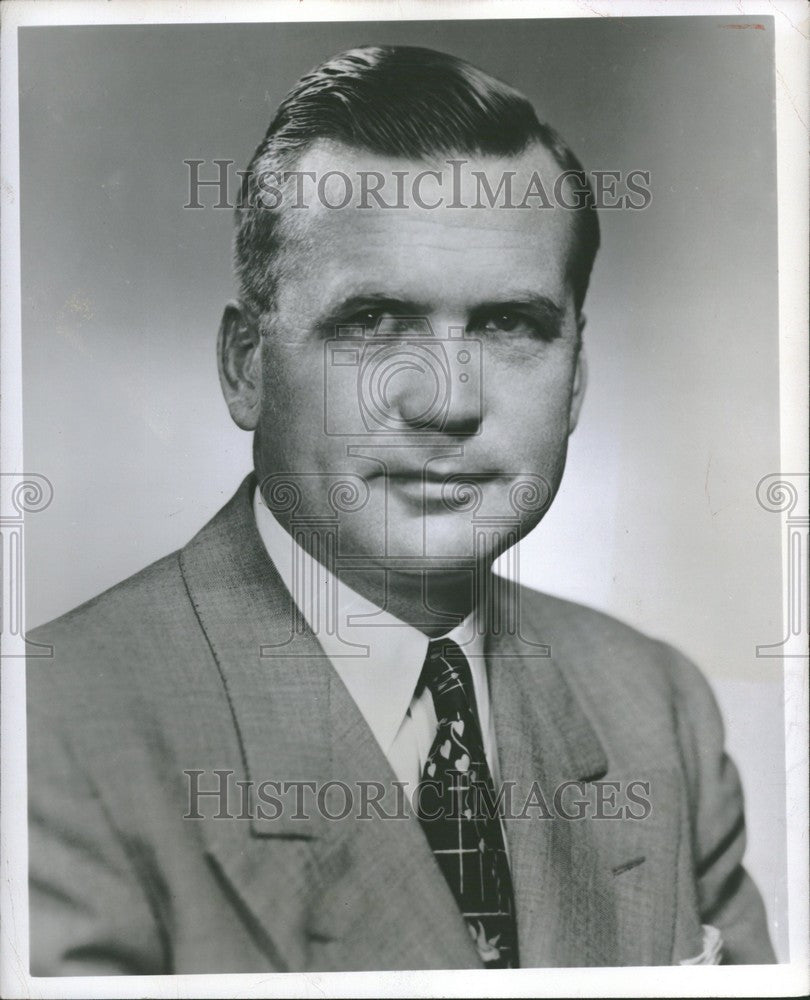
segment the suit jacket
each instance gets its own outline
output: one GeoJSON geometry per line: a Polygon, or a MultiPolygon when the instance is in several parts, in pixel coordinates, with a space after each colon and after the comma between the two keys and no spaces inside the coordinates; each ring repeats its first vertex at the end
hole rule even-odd
{"type": "MultiPolygon", "coordinates": [[[[291,627],[291,599],[264,550],[251,513],[251,476],[228,504],[187,546],[33,634],[54,647],[52,660],[32,659],[28,667],[31,965],[33,975],[185,973],[479,967],[478,956],[417,820],[395,797],[394,774],[359,711],[310,631],[291,627]],[[377,782],[385,788],[380,811],[335,821],[310,809],[303,820],[289,806],[274,820],[230,800],[218,820],[219,799],[209,796],[190,819],[191,770],[200,789],[216,788],[215,770],[240,781],[377,782]]],[[[700,954],[704,923],[721,929],[726,962],[773,962],[761,899],[741,864],[745,841],[741,792],[735,768],[723,751],[721,721],[709,688],[697,669],[674,650],[590,609],[522,590],[520,627],[487,636],[487,659],[502,781],[511,785],[514,817],[505,819],[523,967],[672,964],[700,954]],[[645,782],[651,807],[646,818],[594,818],[593,802],[600,785],[613,815],[629,782],[645,782]],[[554,791],[562,787],[591,806],[582,820],[539,808],[518,815],[534,787],[552,808],[554,791]]]]}

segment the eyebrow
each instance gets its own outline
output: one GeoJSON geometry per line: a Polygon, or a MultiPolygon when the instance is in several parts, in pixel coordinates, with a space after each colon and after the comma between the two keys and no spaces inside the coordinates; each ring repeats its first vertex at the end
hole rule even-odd
{"type": "Polygon", "coordinates": [[[510,308],[517,309],[528,309],[544,315],[549,319],[560,323],[565,315],[565,309],[547,296],[532,292],[517,293],[510,293],[506,296],[485,300],[473,307],[470,311],[471,315],[485,311],[510,308]]]}

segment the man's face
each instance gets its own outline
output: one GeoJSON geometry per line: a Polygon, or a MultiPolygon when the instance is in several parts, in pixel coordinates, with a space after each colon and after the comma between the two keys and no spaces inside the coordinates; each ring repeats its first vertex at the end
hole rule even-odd
{"type": "MultiPolygon", "coordinates": [[[[340,517],[339,555],[358,557],[370,566],[461,567],[473,559],[486,563],[539,521],[558,486],[584,386],[577,315],[567,271],[574,235],[574,213],[561,208],[506,209],[501,198],[494,208],[408,208],[357,207],[357,196],[346,209],[330,209],[311,196],[306,209],[285,208],[291,221],[280,256],[277,293],[273,308],[262,320],[262,380],[256,444],[257,468],[266,498],[290,478],[302,495],[294,519],[340,517]],[[359,491],[356,497],[332,488],[346,480],[359,491]]],[[[445,200],[449,201],[449,166],[439,157],[436,164],[384,158],[334,145],[313,147],[297,166],[300,171],[341,171],[356,181],[359,170],[380,171],[392,186],[393,171],[407,171],[409,178],[432,166],[443,171],[445,200]]],[[[478,195],[471,171],[484,170],[494,192],[504,171],[517,171],[512,182],[518,202],[534,170],[539,170],[549,191],[559,170],[550,153],[538,145],[510,161],[469,157],[461,194],[464,205],[475,204],[478,195]]],[[[423,202],[432,203],[439,193],[434,181],[422,187],[423,202]]],[[[280,520],[289,526],[291,511],[270,501],[280,520]]],[[[342,185],[327,194],[332,205],[341,201],[342,185]]]]}

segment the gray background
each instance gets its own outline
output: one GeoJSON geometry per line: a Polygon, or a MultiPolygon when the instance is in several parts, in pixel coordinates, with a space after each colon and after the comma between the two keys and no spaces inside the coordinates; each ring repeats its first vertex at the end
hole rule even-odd
{"type": "Polygon", "coordinates": [[[32,626],[60,614],[187,541],[229,496],[250,466],[250,438],[231,424],[217,383],[214,342],[222,306],[230,292],[231,212],[187,209],[187,159],[232,159],[244,169],[279,100],[300,74],[338,50],[364,43],[420,44],[459,54],[524,91],[591,169],[652,171],[653,203],[645,212],[602,212],[603,241],[586,306],[590,386],[561,491],[548,517],[521,548],[523,582],[600,608],[680,647],[703,667],[725,711],[730,751],[739,764],[747,797],[750,868],[763,892],[780,958],[787,958],[783,715],[780,661],[756,658],[755,645],[781,640],[781,521],[756,505],[756,482],[779,467],[773,32],[771,18],[702,18],[30,28],[19,31],[25,468],[48,476],[56,491],[50,508],[26,520],[27,619],[32,626]]]}

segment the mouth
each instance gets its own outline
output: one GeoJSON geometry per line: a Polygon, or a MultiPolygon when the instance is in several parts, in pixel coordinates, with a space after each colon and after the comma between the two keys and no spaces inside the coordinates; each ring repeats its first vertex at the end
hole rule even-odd
{"type": "Polygon", "coordinates": [[[467,468],[463,469],[445,468],[430,465],[411,467],[390,466],[376,474],[390,482],[407,481],[415,481],[429,483],[447,484],[451,486],[455,484],[472,483],[483,484],[499,480],[506,481],[510,477],[499,471],[474,471],[467,468]]]}
{"type": "Polygon", "coordinates": [[[390,490],[412,503],[423,505],[450,513],[477,508],[483,500],[483,491],[490,485],[499,481],[504,486],[510,477],[498,472],[476,472],[449,469],[441,470],[418,467],[389,469],[380,475],[390,490]]]}
{"type": "Polygon", "coordinates": [[[439,474],[434,471],[419,468],[411,470],[388,470],[381,475],[391,484],[408,483],[443,484],[451,474],[439,474]]]}

